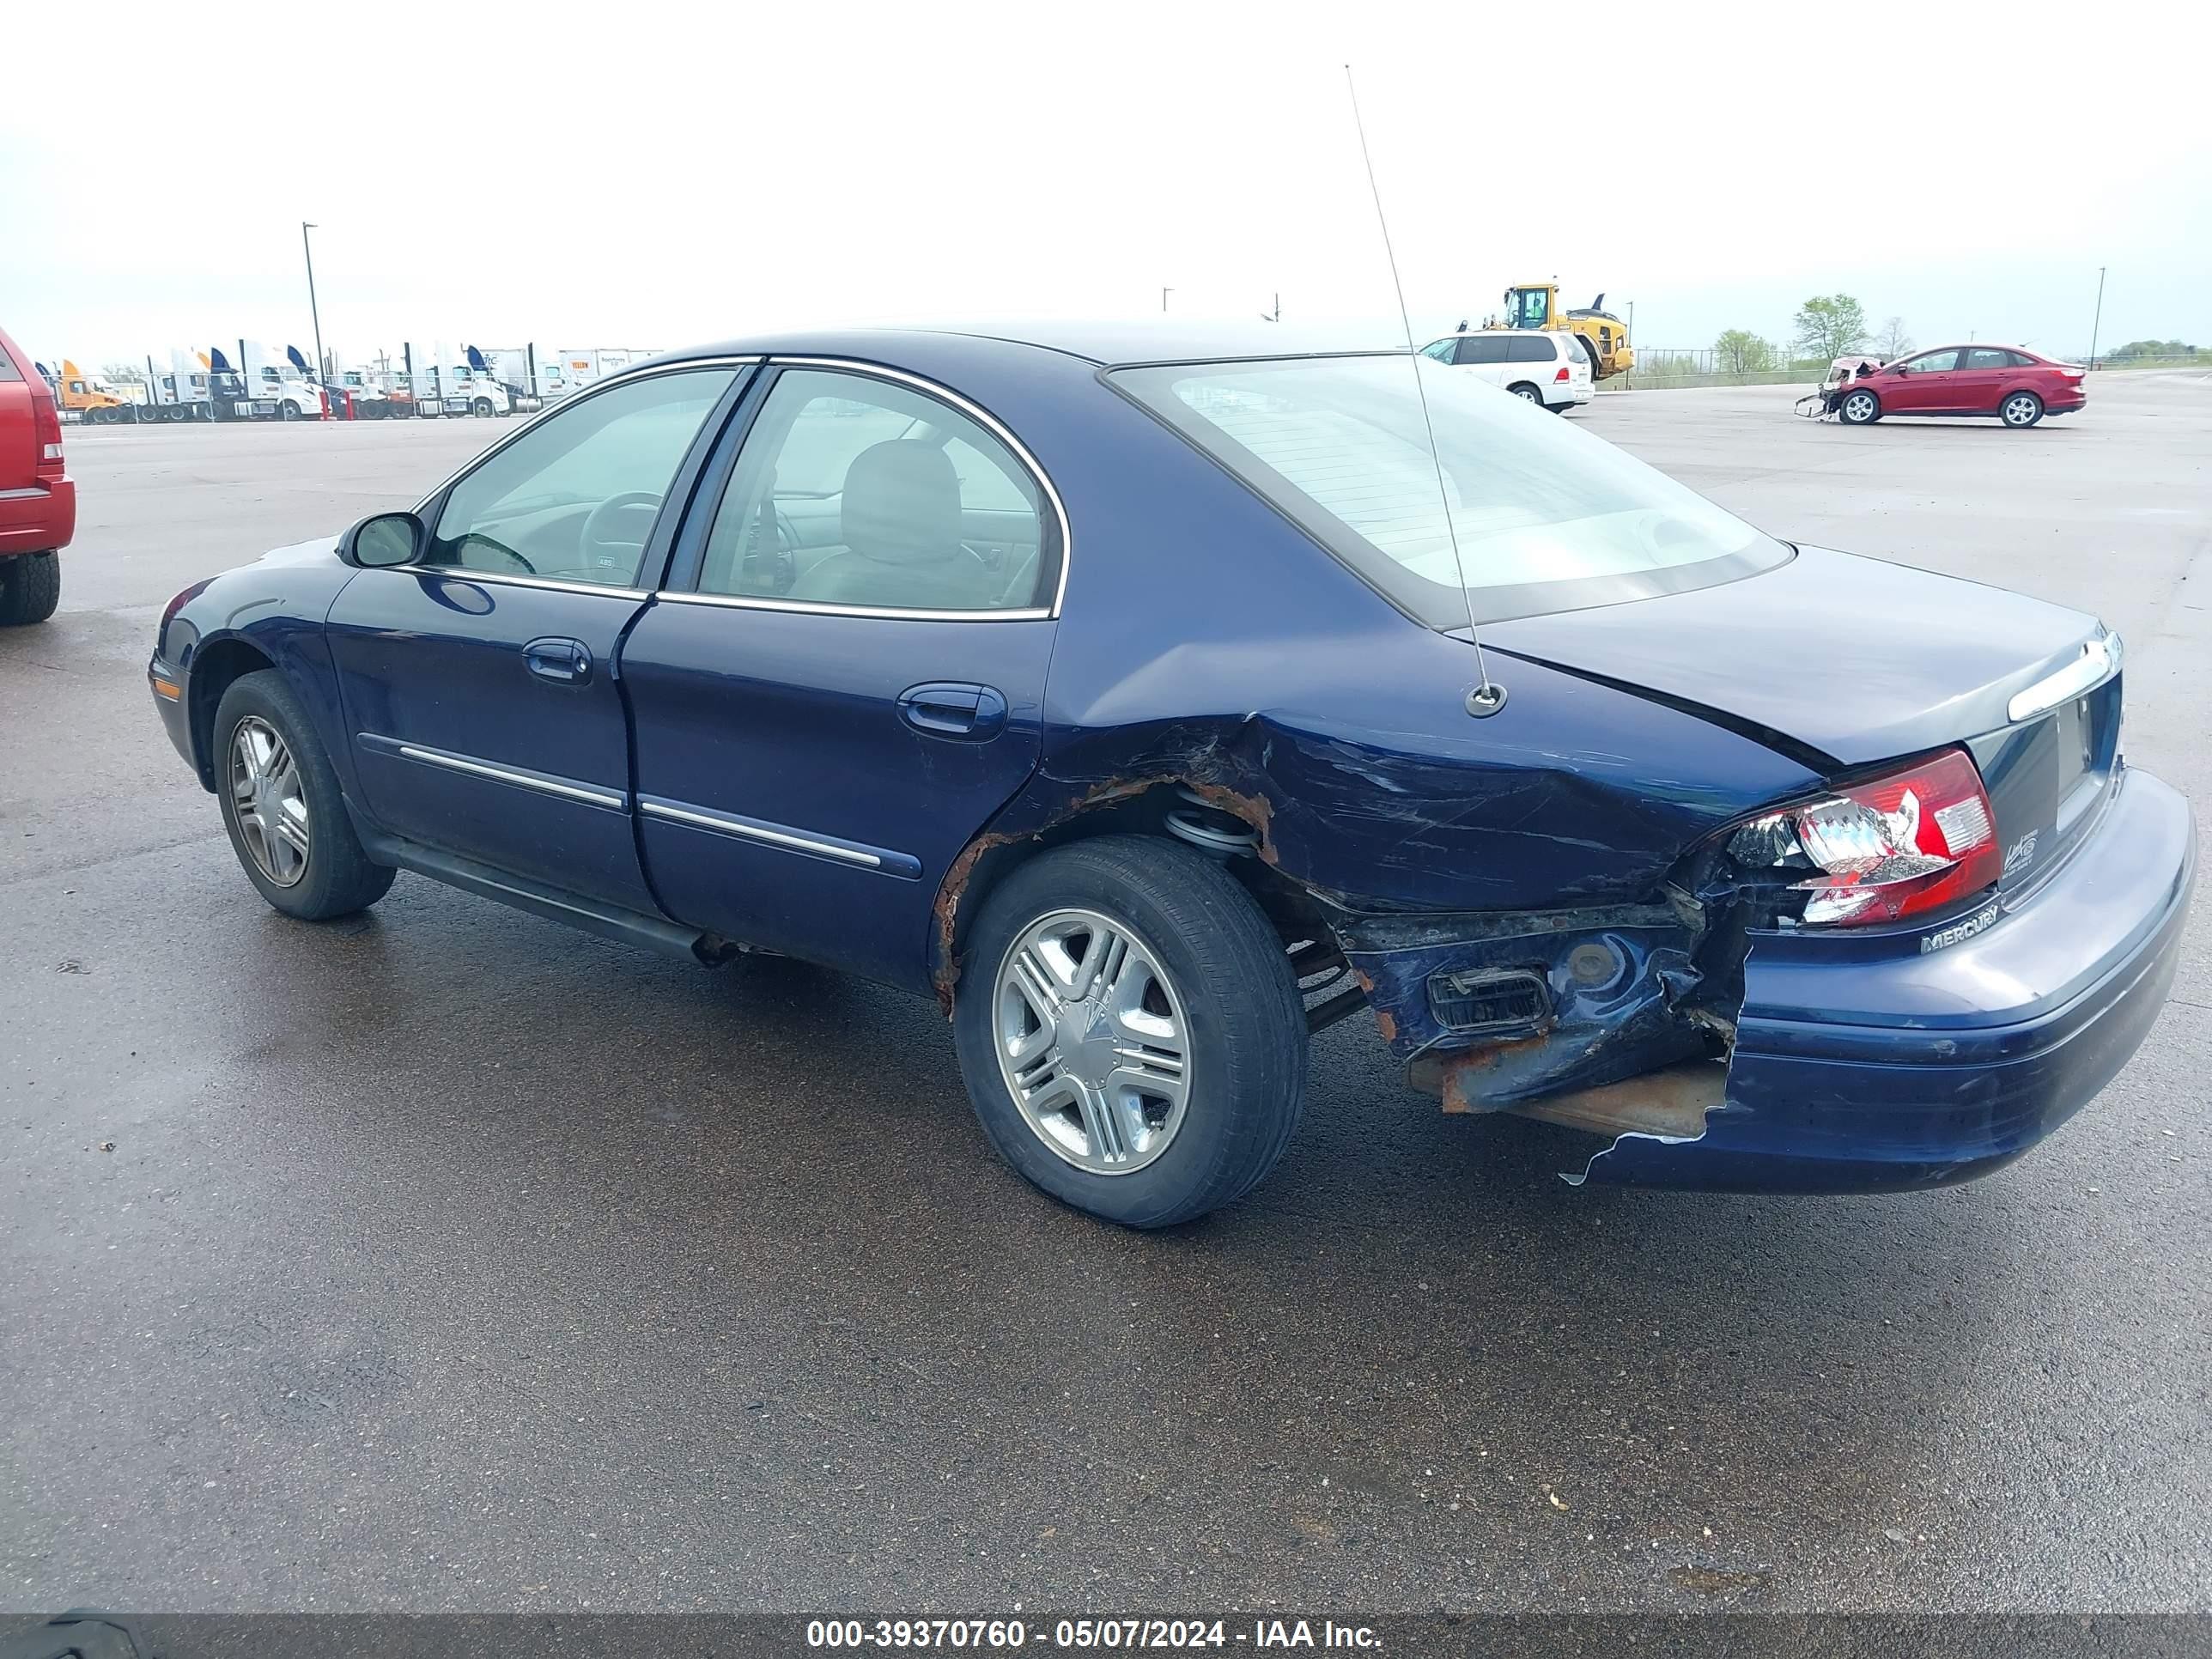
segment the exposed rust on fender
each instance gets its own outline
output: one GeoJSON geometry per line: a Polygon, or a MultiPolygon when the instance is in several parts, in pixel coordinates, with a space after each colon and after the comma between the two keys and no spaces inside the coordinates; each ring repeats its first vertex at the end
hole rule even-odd
{"type": "Polygon", "coordinates": [[[1376,1023],[1385,1042],[1394,1041],[1396,1035],[1396,1024],[1394,1018],[1387,1009],[1375,1009],[1376,1023]]]}
{"type": "Polygon", "coordinates": [[[1273,866],[1278,854],[1270,837],[1271,805],[1264,797],[1248,794],[1180,773],[1168,772],[1127,778],[1109,778],[1069,799],[1063,811],[1029,832],[987,831],[975,838],[948,867],[933,908],[937,925],[939,959],[932,977],[940,1009],[950,1020],[960,969],[955,947],[959,903],[980,860],[995,848],[1032,838],[1073,817],[1133,798],[1157,787],[1182,785],[1209,804],[1248,823],[1259,836],[1255,855],[1273,866]]]}
{"type": "Polygon", "coordinates": [[[1277,865],[1278,854],[1271,839],[1272,805],[1265,797],[1242,793],[1223,785],[1209,783],[1193,779],[1179,779],[1191,791],[1209,804],[1247,823],[1256,831],[1260,840],[1255,850],[1261,860],[1272,866],[1277,865]]]}

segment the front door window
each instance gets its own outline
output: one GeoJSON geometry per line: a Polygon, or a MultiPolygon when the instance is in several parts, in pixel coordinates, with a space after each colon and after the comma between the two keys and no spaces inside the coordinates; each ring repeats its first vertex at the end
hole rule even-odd
{"type": "Polygon", "coordinates": [[[422,564],[498,574],[524,575],[628,588],[639,584],[643,556],[668,488],[702,424],[731,385],[735,370],[720,368],[645,376],[568,403],[495,452],[452,489],[439,515],[422,564]]]}

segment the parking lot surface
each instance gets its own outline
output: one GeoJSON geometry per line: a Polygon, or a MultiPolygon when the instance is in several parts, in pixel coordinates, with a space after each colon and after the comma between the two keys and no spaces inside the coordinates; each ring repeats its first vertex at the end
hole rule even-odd
{"type": "MultiPolygon", "coordinates": [[[[152,712],[143,670],[162,603],[198,576],[419,495],[505,426],[453,422],[70,431],[82,518],[53,622],[0,635],[0,1604],[20,1608],[1030,1610],[2202,1609],[2212,1577],[2212,930],[2203,892],[2171,1002],[2133,1065],[2053,1142],[1985,1182],[1923,1195],[1823,1201],[1567,1188],[1588,1143],[1519,1120],[1449,1118],[1405,1089],[1364,1018],[1319,1040],[1306,1123],[1272,1181],[1234,1209],[1170,1235],[1124,1233],[1054,1206],[998,1163],[974,1123],[934,1006],[781,960],[686,969],[404,876],[373,914],[324,927],[287,922],[257,898],[152,712]]],[[[2128,637],[2126,755],[2212,806],[2212,375],[2098,375],[2087,413],[2018,434],[1989,423],[1817,424],[1790,418],[1790,388],[1606,394],[1576,418],[1780,535],[1927,566],[2094,610],[2128,637]]]]}

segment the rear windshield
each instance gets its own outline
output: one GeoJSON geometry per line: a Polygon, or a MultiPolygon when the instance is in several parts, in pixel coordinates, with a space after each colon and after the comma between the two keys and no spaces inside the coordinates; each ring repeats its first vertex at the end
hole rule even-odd
{"type": "Polygon", "coordinates": [[[1411,614],[1437,628],[1465,627],[1470,605],[1479,622],[1600,605],[1729,581],[1786,561],[1788,548],[1545,407],[1416,356],[1390,356],[1208,363],[1116,370],[1112,380],[1196,442],[1411,614]],[[1421,390],[1435,433],[1437,459],[1432,461],[1424,431],[1421,390]]]}

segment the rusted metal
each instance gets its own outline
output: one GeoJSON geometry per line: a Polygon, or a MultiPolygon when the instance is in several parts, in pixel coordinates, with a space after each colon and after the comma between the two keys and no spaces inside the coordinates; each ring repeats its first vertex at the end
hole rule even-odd
{"type": "Polygon", "coordinates": [[[1408,1069],[1411,1086],[1438,1096],[1447,1114],[1501,1111],[1613,1136],[1632,1133],[1692,1139],[1703,1132],[1706,1112],[1723,1103],[1727,1066],[1719,1061],[1702,1060],[1670,1066],[1619,1082],[1502,1105],[1484,1099],[1480,1090],[1486,1073],[1498,1066],[1508,1051],[1522,1044],[1496,1044],[1478,1051],[1423,1056],[1408,1069]]]}
{"type": "Polygon", "coordinates": [[[958,907],[981,859],[995,848],[1036,837],[1075,817],[1133,799],[1153,788],[1181,785],[1211,805],[1245,822],[1259,836],[1254,854],[1270,866],[1276,865],[1277,853],[1268,834],[1273,809],[1266,799],[1180,773],[1165,772],[1132,777],[1108,778],[1067,800],[1062,811],[1026,832],[987,832],[974,840],[949,866],[933,907],[939,949],[932,980],[941,1010],[950,1019],[960,969],[956,947],[958,907]]]}

